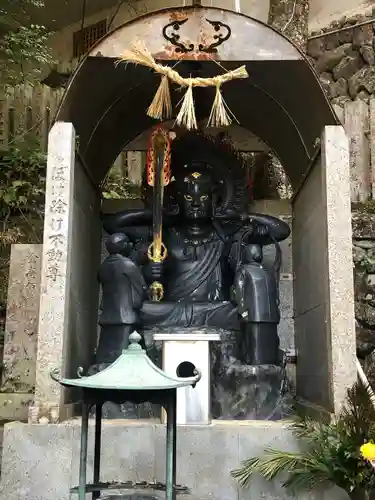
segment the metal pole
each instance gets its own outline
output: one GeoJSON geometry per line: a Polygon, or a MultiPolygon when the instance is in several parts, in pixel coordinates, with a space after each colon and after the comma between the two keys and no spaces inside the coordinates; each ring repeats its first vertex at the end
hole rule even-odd
{"type": "Polygon", "coordinates": [[[177,403],[177,391],[175,390],[174,392],[172,405],[173,409],[173,420],[172,424],[173,430],[173,460],[172,458],[173,465],[172,463],[173,471],[173,500],[176,500],[176,489],[175,489],[177,482],[176,477],[176,473],[177,447],[177,428],[176,430],[177,424],[177,413],[176,409],[177,403]]]}
{"type": "Polygon", "coordinates": [[[84,28],[86,13],[86,0],[82,0],[82,5],[81,24],[81,25],[79,37],[79,52],[78,57],[80,61],[83,56],[84,54],[83,51],[83,36],[84,28]]]}
{"type": "Polygon", "coordinates": [[[83,402],[82,407],[82,415],[81,438],[80,460],[79,475],[79,483],[78,500],[85,500],[86,482],[87,457],[88,441],[88,429],[89,411],[90,407],[87,403],[83,402]]]}
{"type": "Polygon", "coordinates": [[[339,33],[353,29],[359,28],[367,25],[375,23],[375,19],[371,19],[359,23],[348,26],[341,28],[335,29],[331,31],[324,32],[316,35],[309,36],[307,40],[311,40],[325,37],[334,34],[339,33]]]}
{"type": "MultiPolygon", "coordinates": [[[[97,403],[96,407],[95,430],[94,458],[94,464],[93,481],[94,485],[100,483],[100,469],[101,447],[101,442],[102,420],[102,405],[97,403]]],[[[101,494],[101,490],[92,492],[92,500],[97,500],[101,494]]]]}
{"type": "Polygon", "coordinates": [[[173,390],[173,395],[170,396],[167,408],[167,422],[166,445],[166,500],[175,500],[176,464],[176,459],[175,455],[176,447],[176,390],[173,390]]]}

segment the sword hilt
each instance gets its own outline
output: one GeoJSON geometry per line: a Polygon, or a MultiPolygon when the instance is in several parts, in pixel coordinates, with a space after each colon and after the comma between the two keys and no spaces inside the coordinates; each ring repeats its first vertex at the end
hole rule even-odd
{"type": "Polygon", "coordinates": [[[151,262],[161,263],[162,262],[166,259],[167,255],[167,249],[163,242],[161,242],[160,245],[156,243],[160,243],[154,241],[148,248],[148,252],[147,253],[148,257],[151,262]]]}
{"type": "MultiPolygon", "coordinates": [[[[166,259],[167,255],[167,249],[163,242],[155,241],[148,247],[148,257],[151,262],[158,263],[162,263],[166,259]]],[[[164,288],[162,284],[158,281],[154,281],[151,285],[150,289],[151,293],[151,298],[153,301],[160,302],[164,295],[164,288]]]]}
{"type": "Polygon", "coordinates": [[[156,302],[160,302],[162,299],[164,295],[164,289],[163,285],[159,282],[158,281],[154,281],[151,285],[150,290],[151,288],[151,299],[156,302]]]}

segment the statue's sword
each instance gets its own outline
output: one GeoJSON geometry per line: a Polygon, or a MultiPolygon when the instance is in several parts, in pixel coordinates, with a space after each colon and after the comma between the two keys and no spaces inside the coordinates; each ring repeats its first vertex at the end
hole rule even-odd
{"type": "MultiPolygon", "coordinates": [[[[170,183],[170,174],[171,138],[169,132],[158,126],[152,133],[148,151],[147,166],[147,181],[149,185],[153,187],[153,241],[148,250],[148,257],[151,262],[162,263],[167,256],[167,249],[162,240],[163,214],[164,187],[170,183]]],[[[158,281],[154,281],[151,285],[151,299],[154,301],[161,301],[164,294],[163,284],[158,281]]]]}

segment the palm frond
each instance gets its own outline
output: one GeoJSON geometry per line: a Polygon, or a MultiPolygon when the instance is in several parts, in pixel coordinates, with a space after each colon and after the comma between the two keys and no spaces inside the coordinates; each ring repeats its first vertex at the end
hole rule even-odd
{"type": "Polygon", "coordinates": [[[340,420],[346,429],[350,429],[353,434],[354,432],[362,438],[367,436],[368,430],[373,424],[375,421],[375,410],[371,402],[365,387],[360,383],[356,383],[352,388],[348,390],[347,397],[347,401],[340,416],[340,420]]]}
{"type": "Polygon", "coordinates": [[[314,473],[310,470],[306,468],[295,468],[292,473],[283,484],[284,487],[291,490],[295,492],[306,490],[310,491],[318,489],[322,487],[331,481],[327,477],[326,473],[317,471],[314,473]]]}
{"type": "Polygon", "coordinates": [[[271,449],[266,449],[264,457],[257,457],[251,458],[243,462],[240,468],[231,472],[232,477],[236,479],[241,486],[245,487],[249,486],[253,473],[256,472],[260,474],[267,480],[271,480],[282,473],[291,471],[304,465],[305,458],[303,454],[290,452],[283,452],[271,449]]]}
{"type": "Polygon", "coordinates": [[[375,478],[372,467],[361,459],[359,449],[364,442],[375,440],[375,412],[365,388],[360,384],[356,384],[348,391],[346,404],[338,417],[329,421],[310,418],[306,415],[296,415],[289,427],[295,436],[301,443],[302,451],[294,453],[270,449],[266,450],[263,457],[255,457],[243,462],[240,468],[231,473],[242,487],[248,487],[254,473],[258,473],[269,481],[280,475],[286,477],[282,486],[297,491],[306,490],[310,491],[328,483],[336,485],[347,491],[355,489],[367,489],[375,486],[375,478]]]}
{"type": "Polygon", "coordinates": [[[291,430],[296,437],[300,439],[308,438],[309,440],[313,440],[321,437],[322,427],[321,422],[314,420],[309,416],[303,417],[297,416],[290,426],[291,430]]]}

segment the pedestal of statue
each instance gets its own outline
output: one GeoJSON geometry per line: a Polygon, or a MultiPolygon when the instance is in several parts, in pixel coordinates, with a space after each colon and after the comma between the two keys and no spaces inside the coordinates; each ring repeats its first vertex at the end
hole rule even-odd
{"type": "Polygon", "coordinates": [[[189,331],[184,333],[173,333],[169,331],[164,333],[154,333],[153,337],[155,341],[162,341],[162,367],[165,372],[173,376],[189,376],[196,367],[201,372],[201,378],[194,388],[192,387],[182,388],[177,390],[177,424],[182,425],[207,424],[211,424],[211,372],[210,341],[221,341],[221,335],[211,330],[207,331],[195,329],[189,329],[189,331]]]}

